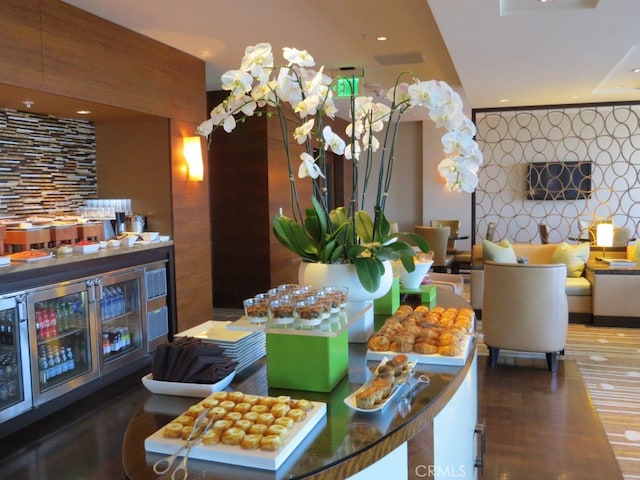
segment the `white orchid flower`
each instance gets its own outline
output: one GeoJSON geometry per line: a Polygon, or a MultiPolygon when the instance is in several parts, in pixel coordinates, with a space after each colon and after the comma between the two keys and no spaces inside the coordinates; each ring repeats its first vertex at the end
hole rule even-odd
{"type": "Polygon", "coordinates": [[[308,136],[312,129],[314,125],[315,119],[310,119],[295,129],[293,135],[298,144],[303,144],[307,140],[308,136]]]}
{"type": "MultiPolygon", "coordinates": [[[[210,119],[212,130],[216,126],[222,126],[227,133],[230,133],[235,128],[236,124],[235,118],[234,118],[232,113],[228,110],[227,103],[224,102],[219,104],[211,110],[210,115],[210,119]]],[[[208,125],[203,125],[203,128],[208,128],[208,125]]]]}
{"type": "Polygon", "coordinates": [[[304,90],[310,95],[316,94],[322,97],[326,97],[330,91],[328,87],[331,83],[331,78],[323,73],[324,67],[321,67],[319,71],[307,70],[306,72],[310,77],[307,79],[303,77],[304,90]]]}
{"type": "Polygon", "coordinates": [[[417,82],[413,84],[408,87],[408,92],[410,99],[410,104],[414,106],[421,107],[429,107],[432,94],[433,90],[437,87],[437,82],[433,80],[422,82],[417,82]]]}
{"type": "Polygon", "coordinates": [[[463,157],[453,158],[449,157],[442,160],[438,166],[439,173],[446,179],[447,186],[450,190],[459,192],[464,191],[470,193],[474,191],[478,183],[478,178],[476,172],[473,168],[476,162],[471,162],[463,157]]]}
{"type": "Polygon", "coordinates": [[[396,105],[410,101],[411,97],[409,93],[409,85],[403,81],[390,89],[389,89],[386,96],[390,100],[396,105]]]}
{"type": "Polygon", "coordinates": [[[324,103],[323,110],[326,116],[332,119],[335,119],[335,115],[337,114],[338,110],[332,98],[331,97],[327,97],[324,103]]]}
{"type": "Polygon", "coordinates": [[[244,56],[242,60],[240,69],[245,72],[250,72],[254,78],[261,78],[264,73],[264,68],[273,68],[274,59],[271,45],[268,43],[260,43],[254,46],[250,46],[246,47],[244,56]]]}
{"type": "Polygon", "coordinates": [[[324,178],[325,176],[322,172],[319,166],[315,163],[315,159],[309,154],[304,152],[299,156],[302,162],[299,168],[298,175],[299,178],[303,178],[308,176],[315,179],[319,176],[324,178]]]}
{"type": "Polygon", "coordinates": [[[290,75],[289,69],[285,68],[281,68],[276,79],[276,94],[279,99],[290,104],[294,109],[296,104],[302,100],[303,96],[295,77],[290,75]]]}
{"type": "Polygon", "coordinates": [[[311,95],[296,104],[294,111],[303,119],[310,115],[315,115],[321,100],[318,95],[311,95]]]}
{"type": "Polygon", "coordinates": [[[258,106],[262,107],[266,105],[266,104],[275,105],[277,101],[274,91],[277,85],[275,81],[270,81],[270,82],[263,84],[256,85],[252,90],[250,95],[256,102],[258,106]]]}
{"type": "Polygon", "coordinates": [[[352,160],[358,162],[360,158],[361,152],[361,148],[359,143],[355,142],[347,145],[344,151],[344,155],[347,160],[352,160]]]}
{"type": "Polygon", "coordinates": [[[236,96],[241,95],[250,91],[253,80],[251,75],[241,70],[231,70],[224,73],[221,78],[222,82],[222,90],[230,90],[232,96],[236,96]]]}
{"type": "Polygon", "coordinates": [[[257,104],[249,95],[241,95],[243,96],[234,97],[230,98],[228,103],[227,108],[229,112],[237,113],[238,111],[242,112],[246,116],[251,116],[254,114],[257,104]]]}
{"type": "Polygon", "coordinates": [[[444,147],[444,151],[447,155],[457,151],[464,155],[475,147],[475,141],[465,133],[459,130],[448,131],[444,136],[443,134],[441,141],[444,147]]]}
{"type": "Polygon", "coordinates": [[[330,148],[332,152],[338,155],[343,155],[345,148],[345,143],[343,139],[332,130],[330,126],[325,126],[323,130],[323,136],[325,143],[324,149],[327,150],[330,148]]]}
{"type": "Polygon", "coordinates": [[[213,120],[210,117],[209,119],[204,121],[197,127],[196,126],[196,131],[199,135],[207,137],[211,134],[213,130],[214,124],[213,120]]]}
{"type": "Polygon", "coordinates": [[[475,124],[467,117],[463,115],[463,117],[460,125],[458,125],[457,129],[464,133],[470,137],[474,137],[475,136],[477,132],[475,124]]]}
{"type": "Polygon", "coordinates": [[[283,47],[283,56],[289,63],[289,65],[297,65],[301,67],[311,67],[315,65],[315,62],[312,56],[305,50],[300,50],[293,48],[287,47],[283,47]]]}

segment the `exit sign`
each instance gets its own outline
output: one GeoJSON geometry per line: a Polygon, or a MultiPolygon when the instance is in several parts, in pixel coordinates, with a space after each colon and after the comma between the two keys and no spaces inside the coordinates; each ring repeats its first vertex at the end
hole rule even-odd
{"type": "Polygon", "coordinates": [[[334,90],[338,97],[346,97],[359,94],[359,87],[360,77],[354,76],[348,78],[338,78],[334,90]]]}

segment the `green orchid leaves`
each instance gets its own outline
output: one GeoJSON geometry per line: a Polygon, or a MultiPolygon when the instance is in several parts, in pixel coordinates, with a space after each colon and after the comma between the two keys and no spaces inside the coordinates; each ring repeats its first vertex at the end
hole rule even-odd
{"type": "Polygon", "coordinates": [[[381,278],[385,271],[383,262],[387,260],[400,260],[407,271],[413,271],[416,252],[412,244],[416,245],[423,252],[429,252],[429,246],[422,236],[412,233],[399,233],[389,234],[389,223],[382,212],[378,211],[375,220],[365,211],[357,211],[353,217],[349,217],[344,207],[337,208],[326,214],[319,201],[314,201],[314,208],[307,209],[303,227],[287,216],[277,214],[273,223],[273,232],[280,243],[301,257],[304,261],[326,263],[341,263],[348,262],[354,264],[361,284],[368,291],[373,292],[379,288],[381,278]]]}

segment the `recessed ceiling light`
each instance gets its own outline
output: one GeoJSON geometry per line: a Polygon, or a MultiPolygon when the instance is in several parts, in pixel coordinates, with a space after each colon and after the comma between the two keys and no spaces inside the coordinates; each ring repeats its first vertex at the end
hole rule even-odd
{"type": "Polygon", "coordinates": [[[509,102],[509,99],[507,98],[503,98],[499,100],[499,103],[505,103],[509,102]]]}
{"type": "Polygon", "coordinates": [[[378,36],[376,39],[379,41],[386,41],[388,38],[385,36],[378,36]]]}
{"type": "Polygon", "coordinates": [[[542,3],[552,3],[556,0],[539,0],[541,4],[542,3]]]}
{"type": "Polygon", "coordinates": [[[78,114],[83,115],[88,115],[92,112],[88,110],[79,110],[75,112],[78,114]]]}
{"type": "Polygon", "coordinates": [[[640,68],[633,68],[632,71],[634,73],[640,73],[640,68]]]}

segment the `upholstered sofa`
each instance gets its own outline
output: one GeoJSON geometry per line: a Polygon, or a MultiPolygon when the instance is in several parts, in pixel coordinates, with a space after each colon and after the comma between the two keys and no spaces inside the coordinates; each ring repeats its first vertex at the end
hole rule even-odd
{"type": "MultiPolygon", "coordinates": [[[[591,323],[593,310],[593,286],[587,276],[585,267],[578,276],[566,276],[566,291],[567,295],[570,321],[578,323],[591,323]]],[[[525,258],[529,264],[542,264],[563,263],[558,261],[558,254],[557,249],[561,246],[570,250],[580,248],[578,245],[558,244],[510,244],[516,257],[525,258]]],[[[481,317],[483,292],[484,288],[484,266],[483,244],[479,243],[472,246],[472,253],[470,279],[470,291],[471,303],[478,316],[481,317]]],[[[628,248],[613,252],[606,251],[608,257],[633,258],[635,245],[626,247],[628,248]]],[[[588,257],[584,260],[594,261],[597,257],[602,256],[602,250],[594,246],[588,253],[588,257]]],[[[567,271],[576,273],[575,264],[567,271]]],[[[503,259],[489,258],[499,262],[503,259]]],[[[511,263],[510,259],[507,263],[511,263]]]]}

